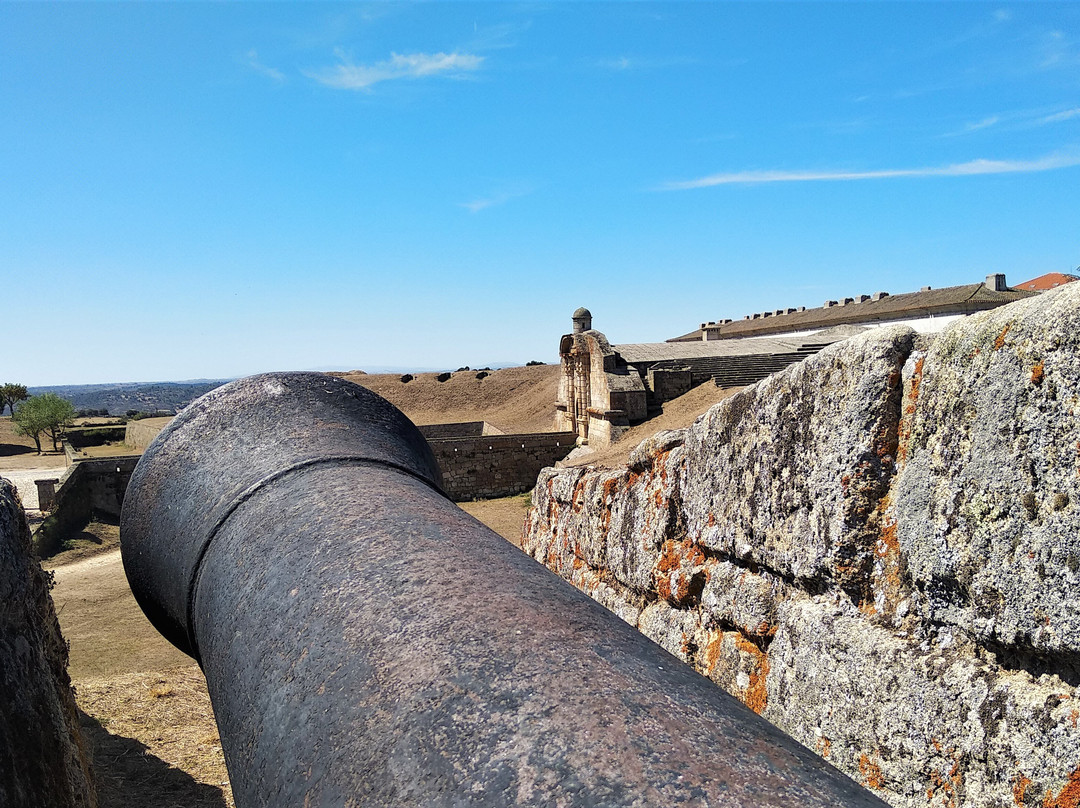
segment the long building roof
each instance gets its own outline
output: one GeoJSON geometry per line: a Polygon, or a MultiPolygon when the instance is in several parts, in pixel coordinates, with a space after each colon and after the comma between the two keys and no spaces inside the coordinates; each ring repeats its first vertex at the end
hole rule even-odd
{"type": "Polygon", "coordinates": [[[783,313],[767,313],[724,323],[713,323],[668,341],[673,343],[702,341],[704,329],[710,332],[710,341],[808,331],[847,324],[876,323],[952,314],[968,314],[992,308],[1030,296],[1032,292],[1010,289],[995,291],[983,283],[891,295],[879,296],[859,302],[850,298],[830,306],[783,313]]]}
{"type": "Polygon", "coordinates": [[[697,342],[679,342],[619,344],[611,346],[627,364],[648,364],[665,360],[692,359],[721,356],[734,356],[797,352],[803,345],[805,340],[787,340],[770,338],[730,341],[721,340],[701,341],[700,336],[697,342]]]}

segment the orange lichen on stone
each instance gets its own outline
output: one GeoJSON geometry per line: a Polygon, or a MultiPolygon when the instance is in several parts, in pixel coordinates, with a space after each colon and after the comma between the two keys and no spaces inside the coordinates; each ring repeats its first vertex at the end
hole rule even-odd
{"type": "Polygon", "coordinates": [[[1031,785],[1032,781],[1021,773],[1017,773],[1012,782],[1012,791],[1015,805],[1023,806],[1026,789],[1031,785]]]}
{"type": "MultiPolygon", "coordinates": [[[[963,778],[959,760],[955,756],[955,748],[950,748],[946,754],[952,756],[953,762],[948,772],[945,776],[936,771],[931,774],[931,787],[927,792],[927,800],[932,800],[936,792],[941,794],[943,798],[942,805],[948,808],[957,808],[959,796],[962,790],[963,778]]],[[[937,750],[941,751],[941,745],[932,738],[932,742],[937,750]]]]}
{"type": "Polygon", "coordinates": [[[994,351],[1000,350],[1004,346],[1005,338],[1011,328],[1011,323],[1005,325],[1005,326],[994,341],[994,351]]]}
{"type": "Polygon", "coordinates": [[[1044,796],[1043,808],[1078,808],[1080,804],[1080,766],[1070,774],[1066,784],[1055,798],[1049,789],[1044,796]]]}
{"type": "Polygon", "coordinates": [[[824,736],[820,736],[817,741],[817,751],[823,758],[828,759],[831,751],[831,740],[824,736]]]}
{"type": "Polygon", "coordinates": [[[1034,367],[1031,374],[1031,381],[1034,385],[1039,386],[1041,385],[1044,378],[1044,361],[1040,360],[1034,367]]]}
{"type": "Polygon", "coordinates": [[[884,787],[884,778],[880,767],[877,763],[873,762],[867,754],[861,753],[859,760],[859,766],[860,772],[863,776],[865,784],[870,788],[881,789],[884,787]]]}
{"type": "Polygon", "coordinates": [[[711,675],[719,660],[724,638],[724,632],[718,632],[711,637],[706,646],[702,660],[703,664],[703,672],[706,676],[711,675]]]}
{"type": "Polygon", "coordinates": [[[907,457],[907,449],[912,427],[911,421],[916,409],[916,404],[920,393],[925,357],[921,357],[916,360],[907,397],[907,401],[898,431],[897,460],[903,463],[907,457]]]}
{"type": "Polygon", "coordinates": [[[743,654],[750,657],[752,665],[749,675],[749,682],[741,696],[741,700],[756,713],[761,714],[767,705],[767,677],[769,670],[769,662],[767,654],[759,649],[754,643],[740,634],[736,634],[735,639],[736,648],[743,654]]]}

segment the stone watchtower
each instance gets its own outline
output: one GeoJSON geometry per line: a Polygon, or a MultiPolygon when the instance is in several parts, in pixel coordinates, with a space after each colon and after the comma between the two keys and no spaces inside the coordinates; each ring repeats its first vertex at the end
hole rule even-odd
{"type": "Polygon", "coordinates": [[[592,329],[592,316],[590,311],[584,307],[580,307],[572,314],[573,330],[573,334],[579,334],[585,331],[592,329]]]}

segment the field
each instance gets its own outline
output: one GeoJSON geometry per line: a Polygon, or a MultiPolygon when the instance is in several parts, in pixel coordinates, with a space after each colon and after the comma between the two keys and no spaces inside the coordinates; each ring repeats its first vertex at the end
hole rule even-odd
{"type": "MultiPolygon", "coordinates": [[[[196,808],[234,805],[205,682],[197,665],[162,638],[141,613],[127,585],[120,560],[118,526],[97,521],[69,541],[70,549],[46,563],[57,579],[53,595],[64,635],[71,647],[69,672],[74,683],[85,737],[92,750],[101,808],[137,805],[196,808]]],[[[475,380],[475,373],[458,373],[442,384],[427,373],[403,385],[398,376],[357,375],[349,377],[385,396],[420,423],[485,420],[509,432],[551,429],[558,373],[555,365],[500,370],[483,380],[475,380]]],[[[716,401],[730,394],[707,384],[666,405],[663,415],[631,431],[622,442],[578,461],[619,465],[637,442],[658,429],[683,427],[716,401]]],[[[508,540],[517,544],[530,497],[525,495],[461,506],[508,540]]],[[[0,447],[11,457],[36,464],[43,460],[8,432],[0,431],[0,447]]]]}

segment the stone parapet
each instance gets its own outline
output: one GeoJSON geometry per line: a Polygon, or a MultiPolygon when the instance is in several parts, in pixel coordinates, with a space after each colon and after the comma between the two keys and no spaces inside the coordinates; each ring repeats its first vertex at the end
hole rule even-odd
{"type": "Polygon", "coordinates": [[[846,340],[721,402],[687,430],[661,433],[641,443],[623,469],[544,469],[537,482],[523,540],[523,549],[898,808],[1021,805],[1080,805],[1080,549],[1080,283],[960,320],[937,337],[918,336],[904,326],[887,327],[846,340]]]}

